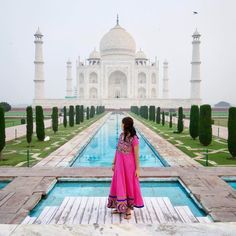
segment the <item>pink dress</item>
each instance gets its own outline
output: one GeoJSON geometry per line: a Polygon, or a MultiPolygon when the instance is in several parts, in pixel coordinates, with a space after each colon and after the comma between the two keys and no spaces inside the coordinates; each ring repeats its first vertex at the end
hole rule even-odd
{"type": "Polygon", "coordinates": [[[107,207],[110,208],[116,208],[119,213],[125,213],[129,206],[133,211],[133,207],[140,208],[144,207],[143,199],[142,198],[139,180],[135,175],[136,165],[135,161],[134,146],[140,144],[137,136],[132,137],[128,138],[127,136],[125,143],[124,140],[124,135],[123,131],[120,135],[117,146],[116,151],[114,172],[112,178],[108,200],[107,207]]]}

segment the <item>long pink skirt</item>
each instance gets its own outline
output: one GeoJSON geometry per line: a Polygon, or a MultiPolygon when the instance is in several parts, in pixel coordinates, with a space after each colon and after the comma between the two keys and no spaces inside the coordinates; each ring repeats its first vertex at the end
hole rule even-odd
{"type": "Polygon", "coordinates": [[[136,171],[135,162],[135,157],[133,151],[128,154],[123,153],[116,150],[116,162],[111,184],[110,189],[107,206],[109,208],[116,208],[119,213],[125,213],[128,207],[133,210],[134,207],[139,208],[145,207],[143,201],[140,188],[139,178],[135,176],[135,169],[136,171]]]}

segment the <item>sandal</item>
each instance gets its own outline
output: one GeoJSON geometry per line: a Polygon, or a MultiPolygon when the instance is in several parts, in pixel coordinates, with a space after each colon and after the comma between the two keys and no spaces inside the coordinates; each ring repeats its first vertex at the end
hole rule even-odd
{"type": "Polygon", "coordinates": [[[124,215],[127,215],[123,218],[128,220],[132,218],[130,217],[128,218],[127,216],[131,215],[131,213],[127,213],[124,215]]]}

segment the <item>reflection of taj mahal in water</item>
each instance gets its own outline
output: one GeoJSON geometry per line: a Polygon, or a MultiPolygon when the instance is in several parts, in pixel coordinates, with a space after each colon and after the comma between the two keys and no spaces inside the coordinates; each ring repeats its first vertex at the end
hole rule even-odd
{"type": "Polygon", "coordinates": [[[156,105],[167,108],[174,108],[179,106],[188,107],[192,104],[201,104],[200,89],[200,55],[199,50],[200,40],[200,35],[197,31],[193,34],[192,69],[192,73],[190,82],[191,86],[191,94],[189,99],[178,99],[170,98],[169,94],[168,61],[163,62],[163,81],[161,97],[160,93],[159,72],[160,68],[156,58],[153,63],[148,59],[143,51],[136,51],[136,43],[132,36],[123,28],[119,24],[118,18],[116,25],[107,33],[101,39],[99,52],[94,49],[89,56],[87,62],[83,62],[79,60],[76,63],[76,85],[74,91],[72,83],[72,62],[68,60],[67,65],[66,92],[66,97],[62,99],[46,99],[44,93],[44,81],[43,58],[42,47],[43,43],[42,38],[43,36],[39,30],[35,33],[35,81],[35,97],[32,104],[37,105],[39,104],[45,107],[72,105],[82,104],[86,106],[97,105],[103,105],[107,108],[130,108],[131,105],[156,105]]]}

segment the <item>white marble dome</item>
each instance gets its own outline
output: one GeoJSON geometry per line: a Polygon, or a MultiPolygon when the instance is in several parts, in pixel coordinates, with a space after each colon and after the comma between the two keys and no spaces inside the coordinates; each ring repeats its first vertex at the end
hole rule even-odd
{"type": "Polygon", "coordinates": [[[112,28],[109,32],[104,35],[100,42],[100,50],[101,56],[117,54],[129,55],[130,56],[135,56],[136,46],[135,42],[132,36],[123,28],[118,24],[116,26],[112,28]]]}

